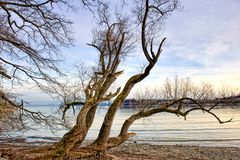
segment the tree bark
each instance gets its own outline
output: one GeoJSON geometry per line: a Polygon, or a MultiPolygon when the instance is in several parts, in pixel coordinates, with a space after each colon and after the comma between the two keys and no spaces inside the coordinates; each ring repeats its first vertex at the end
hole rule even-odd
{"type": "Polygon", "coordinates": [[[94,149],[97,145],[100,148],[104,149],[102,150],[106,149],[106,144],[107,144],[110,133],[111,128],[115,115],[117,111],[123,103],[123,102],[129,94],[134,85],[142,80],[147,76],[149,75],[150,71],[154,65],[155,64],[150,63],[146,68],[144,72],[145,73],[135,75],[130,78],[122,91],[117,97],[109,108],[107,113],[106,114],[101,128],[97,139],[90,145],[94,147],[94,149]]]}
{"type": "Polygon", "coordinates": [[[57,152],[61,152],[65,151],[67,152],[74,149],[78,148],[81,145],[85,138],[88,132],[88,131],[92,124],[94,119],[98,103],[92,106],[92,105],[88,103],[86,103],[83,107],[79,113],[77,117],[77,121],[73,128],[64,135],[61,141],[57,143],[57,152]]]}

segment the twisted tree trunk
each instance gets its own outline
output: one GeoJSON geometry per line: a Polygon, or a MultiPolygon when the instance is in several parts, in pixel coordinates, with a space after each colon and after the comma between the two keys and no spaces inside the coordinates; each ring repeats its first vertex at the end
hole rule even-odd
{"type": "Polygon", "coordinates": [[[61,140],[61,141],[56,144],[56,151],[61,153],[66,152],[73,150],[77,148],[81,145],[85,138],[88,132],[88,131],[92,124],[94,119],[98,103],[92,106],[90,103],[86,103],[83,107],[79,113],[77,117],[77,121],[73,128],[65,134],[61,140]]]}

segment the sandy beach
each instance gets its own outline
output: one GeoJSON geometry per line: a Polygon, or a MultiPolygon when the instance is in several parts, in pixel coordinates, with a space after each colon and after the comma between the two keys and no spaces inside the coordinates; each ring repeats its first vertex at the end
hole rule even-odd
{"type": "MultiPolygon", "coordinates": [[[[158,145],[142,144],[127,142],[117,147],[107,151],[107,153],[119,160],[240,160],[240,148],[236,147],[206,147],[198,146],[176,145],[158,145]]],[[[0,143],[0,157],[5,157],[0,160],[8,159],[4,155],[5,151],[10,149],[13,150],[26,149],[36,147],[40,145],[50,145],[51,143],[42,142],[28,143],[21,140],[10,143],[0,143]]]]}
{"type": "Polygon", "coordinates": [[[240,158],[240,148],[226,147],[204,147],[196,146],[174,145],[160,145],[138,144],[124,144],[120,146],[120,147],[112,149],[112,150],[108,152],[114,155],[120,159],[127,160],[181,160],[239,160],[240,158]]]}

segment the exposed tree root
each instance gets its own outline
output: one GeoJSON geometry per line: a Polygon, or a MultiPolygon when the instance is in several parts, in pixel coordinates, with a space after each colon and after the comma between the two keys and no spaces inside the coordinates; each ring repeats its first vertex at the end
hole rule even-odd
{"type": "Polygon", "coordinates": [[[2,157],[13,160],[74,160],[78,159],[95,160],[95,159],[102,160],[117,160],[118,158],[112,155],[109,155],[105,153],[105,151],[100,152],[98,151],[94,151],[90,149],[79,149],[65,153],[61,153],[57,151],[56,150],[53,146],[45,146],[43,147],[38,147],[33,149],[27,148],[8,148],[2,149],[0,153],[0,157],[2,157]]]}

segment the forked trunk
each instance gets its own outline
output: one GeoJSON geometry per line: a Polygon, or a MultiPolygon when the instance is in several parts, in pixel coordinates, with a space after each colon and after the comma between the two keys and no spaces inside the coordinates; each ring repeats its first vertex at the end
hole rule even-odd
{"type": "Polygon", "coordinates": [[[60,142],[57,143],[57,145],[56,152],[60,153],[67,152],[73,150],[77,148],[81,145],[85,138],[87,134],[89,129],[91,126],[94,119],[97,107],[97,105],[95,105],[93,106],[85,104],[79,113],[77,119],[77,121],[73,128],[64,135],[60,142]]]}
{"type": "Polygon", "coordinates": [[[90,146],[94,148],[100,148],[104,151],[107,147],[108,140],[110,135],[111,127],[113,123],[114,118],[117,111],[123,103],[123,102],[129,94],[134,85],[142,80],[146,76],[149,74],[149,70],[147,68],[147,73],[146,71],[142,74],[138,74],[133,76],[129,79],[121,93],[118,95],[112,104],[109,108],[104,119],[102,126],[99,133],[98,137],[90,146]]]}

